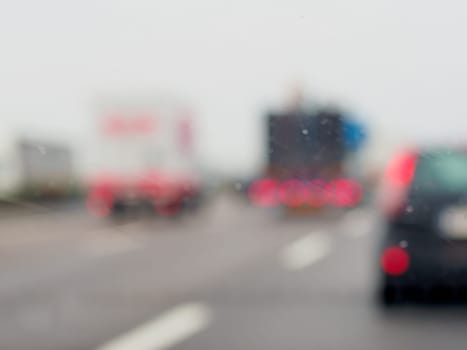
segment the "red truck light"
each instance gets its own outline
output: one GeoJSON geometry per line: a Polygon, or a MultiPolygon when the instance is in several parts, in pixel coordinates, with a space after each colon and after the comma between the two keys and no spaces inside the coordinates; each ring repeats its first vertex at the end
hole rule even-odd
{"type": "Polygon", "coordinates": [[[327,183],[322,180],[316,179],[317,180],[312,180],[308,182],[307,187],[307,200],[308,204],[314,207],[321,207],[325,205],[326,203],[326,194],[325,190],[326,184],[327,183]]]}
{"type": "Polygon", "coordinates": [[[318,179],[307,181],[303,181],[296,179],[292,179],[281,182],[278,180],[265,178],[257,180],[251,184],[248,190],[248,195],[252,204],[264,207],[271,207],[281,204],[292,207],[306,204],[315,207],[321,207],[327,204],[336,207],[354,207],[363,199],[363,189],[358,181],[351,179],[339,179],[328,182],[318,179]]]}
{"type": "Polygon", "coordinates": [[[363,190],[361,185],[357,181],[350,179],[338,179],[331,182],[327,184],[326,189],[327,202],[332,205],[339,207],[353,207],[357,205],[361,200],[363,196],[363,190]]]}
{"type": "Polygon", "coordinates": [[[110,215],[112,209],[113,201],[113,195],[110,193],[102,191],[94,191],[89,194],[86,200],[86,207],[89,213],[97,217],[105,217],[110,215]]]}
{"type": "Polygon", "coordinates": [[[279,188],[279,196],[282,203],[287,206],[300,206],[306,201],[307,197],[307,188],[305,184],[301,181],[293,179],[294,180],[288,180],[282,183],[279,188]]]}
{"type": "Polygon", "coordinates": [[[248,193],[251,202],[255,205],[263,207],[268,207],[275,206],[279,204],[279,198],[278,194],[280,183],[278,180],[270,179],[265,178],[255,181],[249,186],[248,193]]]}

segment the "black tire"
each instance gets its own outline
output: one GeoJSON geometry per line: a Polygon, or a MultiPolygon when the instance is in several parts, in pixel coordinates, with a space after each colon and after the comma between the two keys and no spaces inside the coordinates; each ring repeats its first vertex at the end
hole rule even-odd
{"type": "Polygon", "coordinates": [[[203,197],[199,194],[194,196],[188,197],[183,199],[182,203],[183,209],[190,212],[194,212],[200,209],[202,205],[203,199],[203,197]]]}
{"type": "Polygon", "coordinates": [[[123,202],[119,201],[115,201],[112,206],[111,213],[112,217],[116,218],[120,218],[124,216],[125,215],[127,211],[127,207],[123,202]]]}

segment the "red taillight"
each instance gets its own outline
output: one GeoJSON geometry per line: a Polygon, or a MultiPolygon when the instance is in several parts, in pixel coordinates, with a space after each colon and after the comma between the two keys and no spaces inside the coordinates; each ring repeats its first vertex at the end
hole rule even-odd
{"type": "Polygon", "coordinates": [[[86,206],[89,212],[93,215],[97,217],[104,217],[109,216],[111,211],[113,202],[113,195],[108,191],[94,191],[89,194],[86,200],[86,206]]]}
{"type": "Polygon", "coordinates": [[[408,270],[409,266],[409,255],[404,249],[400,247],[395,246],[386,249],[382,254],[380,263],[383,270],[386,274],[394,276],[399,276],[403,274],[408,270]]]}
{"type": "Polygon", "coordinates": [[[417,155],[412,152],[400,154],[393,159],[389,164],[386,170],[385,177],[385,181],[388,181],[391,185],[396,186],[400,186],[404,187],[410,185],[415,173],[416,164],[417,160],[417,155]]]}
{"type": "Polygon", "coordinates": [[[362,187],[359,183],[354,180],[348,179],[338,179],[330,182],[326,187],[326,191],[328,203],[329,203],[337,207],[353,207],[357,205],[361,200],[363,195],[363,191],[362,187]]]}
{"type": "Polygon", "coordinates": [[[382,190],[380,194],[383,208],[387,215],[393,216],[400,212],[404,207],[407,193],[410,185],[415,175],[418,156],[415,152],[407,152],[398,155],[389,163],[384,174],[382,190]]]}
{"type": "Polygon", "coordinates": [[[252,203],[258,206],[267,207],[275,206],[279,204],[278,193],[278,189],[280,184],[279,181],[272,179],[261,179],[256,181],[251,184],[248,190],[248,194],[250,199],[252,203]]]}
{"type": "Polygon", "coordinates": [[[312,180],[308,182],[308,204],[314,207],[321,207],[325,205],[326,203],[326,194],[325,187],[326,189],[326,184],[327,183],[322,180],[316,179],[317,180],[312,180]]]}
{"type": "Polygon", "coordinates": [[[252,204],[264,207],[270,207],[279,205],[283,205],[291,207],[297,207],[303,205],[309,205],[315,207],[321,207],[325,205],[329,205],[337,207],[354,207],[362,200],[363,194],[363,188],[357,181],[350,179],[339,179],[328,182],[318,179],[306,181],[295,179],[286,180],[282,182],[274,179],[261,179],[252,183],[248,190],[248,195],[252,204]]]}
{"type": "Polygon", "coordinates": [[[280,186],[279,194],[281,202],[287,206],[299,206],[303,204],[306,200],[307,194],[307,189],[304,183],[301,181],[293,179],[294,180],[288,180],[282,183],[280,186]]]}

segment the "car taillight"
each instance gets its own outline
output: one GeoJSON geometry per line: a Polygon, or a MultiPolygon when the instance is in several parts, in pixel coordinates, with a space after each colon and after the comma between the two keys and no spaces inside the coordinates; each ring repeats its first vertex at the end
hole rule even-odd
{"type": "Polygon", "coordinates": [[[407,193],[414,177],[418,157],[415,152],[406,152],[398,155],[389,163],[384,175],[380,198],[384,212],[388,215],[392,217],[398,214],[404,209],[407,193]]]}
{"type": "Polygon", "coordinates": [[[387,181],[389,181],[392,185],[405,187],[409,185],[414,177],[417,159],[417,153],[411,152],[400,154],[393,159],[389,164],[386,170],[385,176],[387,181]]]}
{"type": "Polygon", "coordinates": [[[361,185],[357,181],[350,179],[338,179],[330,182],[326,187],[327,199],[328,203],[336,207],[353,207],[357,205],[361,200],[363,195],[363,190],[361,185]]]}

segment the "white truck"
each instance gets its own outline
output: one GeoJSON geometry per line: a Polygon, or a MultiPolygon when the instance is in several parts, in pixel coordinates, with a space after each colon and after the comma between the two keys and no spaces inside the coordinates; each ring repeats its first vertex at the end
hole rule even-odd
{"type": "Polygon", "coordinates": [[[125,97],[121,98],[113,97],[99,100],[97,112],[99,145],[97,150],[100,167],[88,182],[87,207],[91,213],[100,216],[125,213],[128,209],[148,205],[158,214],[171,216],[179,213],[186,207],[188,202],[193,202],[200,196],[201,188],[196,167],[193,149],[193,115],[185,104],[175,99],[125,97]]]}

